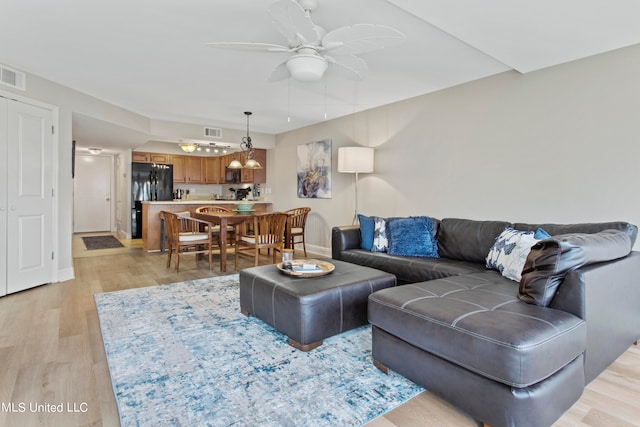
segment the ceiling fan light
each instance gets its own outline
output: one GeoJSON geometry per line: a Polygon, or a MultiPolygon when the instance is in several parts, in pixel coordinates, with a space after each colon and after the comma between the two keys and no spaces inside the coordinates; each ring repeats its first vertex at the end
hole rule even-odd
{"type": "Polygon", "coordinates": [[[320,80],[323,76],[328,67],[328,63],[325,58],[316,54],[300,54],[292,56],[286,63],[286,66],[292,78],[299,81],[308,82],[320,80]]]}

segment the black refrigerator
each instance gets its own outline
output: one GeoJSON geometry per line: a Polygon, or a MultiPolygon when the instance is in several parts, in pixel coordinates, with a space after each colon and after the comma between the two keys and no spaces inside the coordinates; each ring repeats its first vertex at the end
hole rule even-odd
{"type": "Polygon", "coordinates": [[[173,199],[173,166],[148,163],[134,163],[132,165],[131,175],[132,183],[131,187],[132,209],[132,215],[131,228],[132,238],[142,238],[142,201],[169,201],[173,199]]]}

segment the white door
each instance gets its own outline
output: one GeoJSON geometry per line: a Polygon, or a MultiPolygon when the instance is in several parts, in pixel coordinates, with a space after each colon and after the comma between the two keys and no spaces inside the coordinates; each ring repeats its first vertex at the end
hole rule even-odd
{"type": "Polygon", "coordinates": [[[6,200],[7,217],[6,244],[6,285],[7,293],[12,293],[50,282],[53,276],[54,261],[53,244],[53,117],[53,111],[16,101],[4,100],[6,104],[7,155],[5,159],[7,175],[6,182],[7,195],[6,200]]]}
{"type": "Polygon", "coordinates": [[[7,267],[7,228],[8,208],[7,189],[8,191],[7,178],[7,165],[8,145],[7,140],[8,136],[7,127],[8,101],[4,98],[0,97],[0,296],[6,295],[7,289],[7,279],[6,275],[7,267]]]}
{"type": "Polygon", "coordinates": [[[74,197],[74,232],[88,232],[111,231],[111,214],[112,210],[111,197],[112,167],[112,158],[108,156],[101,156],[77,154],[75,160],[74,197]]]}

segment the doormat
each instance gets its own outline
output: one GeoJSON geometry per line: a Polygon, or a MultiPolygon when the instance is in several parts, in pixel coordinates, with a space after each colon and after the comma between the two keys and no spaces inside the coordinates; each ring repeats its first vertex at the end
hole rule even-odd
{"type": "Polygon", "coordinates": [[[93,236],[89,237],[81,237],[84,243],[87,250],[107,249],[112,248],[119,248],[124,246],[119,240],[112,236],[93,236]]]}

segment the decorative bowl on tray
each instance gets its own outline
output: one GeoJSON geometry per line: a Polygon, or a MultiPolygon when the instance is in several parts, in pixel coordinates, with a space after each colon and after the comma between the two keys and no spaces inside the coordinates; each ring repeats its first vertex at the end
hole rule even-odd
{"type": "Polygon", "coordinates": [[[235,204],[235,208],[236,212],[241,213],[250,213],[254,211],[254,202],[244,201],[240,201],[235,204]]]}
{"type": "Polygon", "coordinates": [[[314,259],[298,259],[290,262],[291,266],[290,267],[284,266],[282,262],[275,265],[282,272],[291,276],[303,278],[323,276],[332,272],[336,267],[332,264],[325,261],[314,259]]]}

